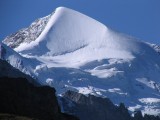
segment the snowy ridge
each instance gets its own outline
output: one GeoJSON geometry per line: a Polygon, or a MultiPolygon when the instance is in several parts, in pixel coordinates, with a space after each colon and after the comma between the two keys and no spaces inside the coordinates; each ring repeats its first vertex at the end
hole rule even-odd
{"type": "MultiPolygon", "coordinates": [[[[109,28],[95,20],[76,11],[62,7],[58,7],[55,12],[50,18],[44,29],[36,40],[32,41],[29,43],[23,42],[19,45],[14,50],[21,54],[25,58],[33,62],[27,70],[34,74],[38,79],[41,84],[46,85],[46,84],[55,87],[58,95],[64,92],[69,89],[77,91],[84,94],[92,94],[98,96],[104,97],[108,97],[116,104],[123,102],[133,111],[137,109],[141,109],[145,113],[149,108],[152,114],[156,114],[160,113],[160,107],[159,103],[160,95],[160,55],[147,43],[142,42],[132,37],[119,33],[115,32],[109,28]],[[144,100],[150,100],[154,101],[152,105],[150,102],[144,102],[144,100]],[[146,98],[155,98],[153,99],[148,99],[146,98]]],[[[28,65],[24,65],[25,67],[28,65]]]]}
{"type": "Polygon", "coordinates": [[[35,40],[41,33],[44,29],[52,14],[50,15],[49,15],[45,17],[38,19],[31,24],[28,28],[24,28],[15,33],[12,34],[6,37],[3,41],[3,43],[7,44],[5,45],[12,47],[10,48],[15,48],[19,46],[22,43],[30,43],[30,42],[35,40]]]}
{"type": "Polygon", "coordinates": [[[160,54],[160,45],[153,44],[149,43],[146,44],[148,44],[153,48],[160,54]]]}
{"type": "Polygon", "coordinates": [[[33,68],[35,67],[38,62],[38,64],[40,63],[35,60],[30,59],[22,57],[22,56],[15,51],[10,48],[4,44],[2,42],[0,45],[0,59],[5,60],[9,63],[14,67],[18,69],[24,73],[33,77],[33,78],[37,78],[36,77],[33,72],[33,68]]]}

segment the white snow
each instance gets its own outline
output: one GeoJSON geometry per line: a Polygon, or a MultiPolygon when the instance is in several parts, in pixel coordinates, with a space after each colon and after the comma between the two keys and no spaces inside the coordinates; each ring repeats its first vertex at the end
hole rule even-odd
{"type": "Polygon", "coordinates": [[[117,69],[116,68],[104,69],[95,69],[97,68],[94,69],[87,72],[90,72],[93,76],[97,76],[99,78],[108,78],[114,76],[116,76],[116,74],[122,74],[123,76],[123,71],[117,71],[117,69]]]}
{"type": "Polygon", "coordinates": [[[147,104],[147,103],[151,104],[156,103],[160,104],[160,99],[156,98],[142,98],[138,100],[141,102],[147,104]]]}
{"type": "Polygon", "coordinates": [[[159,115],[160,111],[160,109],[155,105],[156,106],[151,105],[153,106],[145,106],[144,109],[142,109],[143,116],[145,114],[151,115],[155,115],[155,116],[159,115]]]}
{"type": "MultiPolygon", "coordinates": [[[[155,98],[154,100],[148,99],[153,102],[155,100],[160,99],[160,80],[159,82],[160,74],[160,56],[151,46],[132,37],[119,33],[115,32],[109,28],[95,20],[76,11],[63,7],[59,7],[51,17],[45,28],[41,34],[36,40],[29,43],[23,43],[18,47],[14,49],[23,56],[22,58],[25,64],[25,61],[23,57],[32,61],[29,68],[26,69],[33,74],[38,78],[40,83],[44,85],[48,84],[56,88],[58,95],[69,89],[77,91],[84,94],[92,94],[104,97],[109,97],[116,105],[123,101],[133,112],[133,109],[141,109],[145,112],[147,107],[152,111],[156,110],[160,110],[160,104],[154,104],[157,108],[153,107],[152,105],[148,106],[149,102],[144,103],[144,101],[149,100],[146,98],[155,98]]],[[[24,67],[29,66],[26,63],[24,67]]]]}
{"type": "Polygon", "coordinates": [[[52,86],[53,81],[54,83],[53,79],[49,78],[47,78],[46,81],[47,84],[51,86],[52,86]]]}
{"type": "Polygon", "coordinates": [[[149,80],[146,78],[137,78],[136,80],[144,84],[149,87],[154,89],[156,86],[156,82],[151,80],[149,80]]]}
{"type": "Polygon", "coordinates": [[[128,109],[129,110],[133,112],[138,110],[143,106],[141,105],[137,105],[132,107],[131,105],[128,109]]]}
{"type": "Polygon", "coordinates": [[[117,88],[114,88],[106,90],[109,92],[121,94],[127,95],[127,93],[122,93],[124,92],[120,90],[122,89],[117,88]]]}

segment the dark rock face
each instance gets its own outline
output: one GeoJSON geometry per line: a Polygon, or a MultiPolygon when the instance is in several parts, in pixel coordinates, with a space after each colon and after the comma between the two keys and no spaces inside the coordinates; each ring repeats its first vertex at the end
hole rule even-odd
{"type": "Polygon", "coordinates": [[[24,117],[22,116],[18,116],[10,114],[0,114],[0,120],[39,120],[37,119],[24,117]]]}
{"type": "Polygon", "coordinates": [[[69,91],[65,93],[62,99],[62,103],[66,104],[68,104],[63,101],[69,100],[67,101],[71,100],[73,105],[72,106],[74,107],[69,107],[69,105],[66,109],[64,106],[64,110],[67,111],[68,109],[68,113],[70,112],[74,114],[82,120],[129,120],[130,118],[130,116],[127,109],[125,107],[124,110],[118,111],[118,107],[115,106],[109,99],[105,98],[96,97],[92,95],[88,95],[88,97],[84,95],[75,92],[69,91]],[[125,118],[124,116],[125,113],[125,118]]]}
{"type": "Polygon", "coordinates": [[[63,110],[67,113],[73,114],[82,120],[160,120],[160,118],[158,117],[146,115],[144,117],[140,114],[137,114],[140,112],[136,112],[135,114],[135,117],[131,117],[128,111],[128,110],[122,102],[119,106],[116,106],[107,98],[96,97],[92,95],[90,95],[86,96],[76,92],[70,91],[69,91],[65,93],[61,99],[60,97],[60,101],[63,107],[63,110]]]}
{"type": "Polygon", "coordinates": [[[55,95],[55,89],[51,88],[47,86],[41,87],[36,87],[27,81],[27,79],[23,78],[11,78],[4,77],[0,78],[0,113],[5,113],[14,114],[22,116],[26,116],[32,118],[36,118],[40,120],[76,120],[78,119],[70,115],[62,114],[58,105],[57,99],[55,95]]]}

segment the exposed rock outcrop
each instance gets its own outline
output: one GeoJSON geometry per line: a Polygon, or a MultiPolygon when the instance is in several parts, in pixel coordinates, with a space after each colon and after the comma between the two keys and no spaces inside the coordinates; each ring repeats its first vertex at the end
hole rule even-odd
{"type": "Polygon", "coordinates": [[[0,80],[0,113],[6,113],[18,115],[22,116],[26,116],[32,118],[36,118],[39,120],[76,120],[78,119],[70,115],[68,115],[61,113],[57,100],[55,93],[55,89],[52,88],[47,86],[39,87],[37,87],[28,82],[27,79],[23,78],[15,78],[1,77],[0,80]]]}
{"type": "Polygon", "coordinates": [[[115,106],[108,98],[104,98],[98,97],[91,95],[86,96],[82,94],[75,92],[71,91],[67,91],[64,95],[63,93],[63,97],[60,98],[60,102],[63,107],[64,112],[72,114],[76,116],[82,120],[160,120],[160,118],[158,117],[147,115],[146,114],[143,118],[141,111],[135,112],[135,117],[131,117],[131,116],[128,111],[128,110],[123,103],[119,103],[121,104],[119,106],[115,106]]]}

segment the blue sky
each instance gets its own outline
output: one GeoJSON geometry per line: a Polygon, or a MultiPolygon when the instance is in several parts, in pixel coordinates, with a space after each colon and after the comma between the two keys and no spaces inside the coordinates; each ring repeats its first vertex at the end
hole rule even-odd
{"type": "Polygon", "coordinates": [[[28,26],[36,19],[47,15],[51,13],[57,7],[62,6],[74,9],[87,15],[101,22],[107,26],[117,31],[125,33],[131,35],[140,39],[144,41],[160,44],[160,0],[0,0],[0,40],[1,40],[6,36],[10,34],[15,32],[20,29],[28,26]]]}

